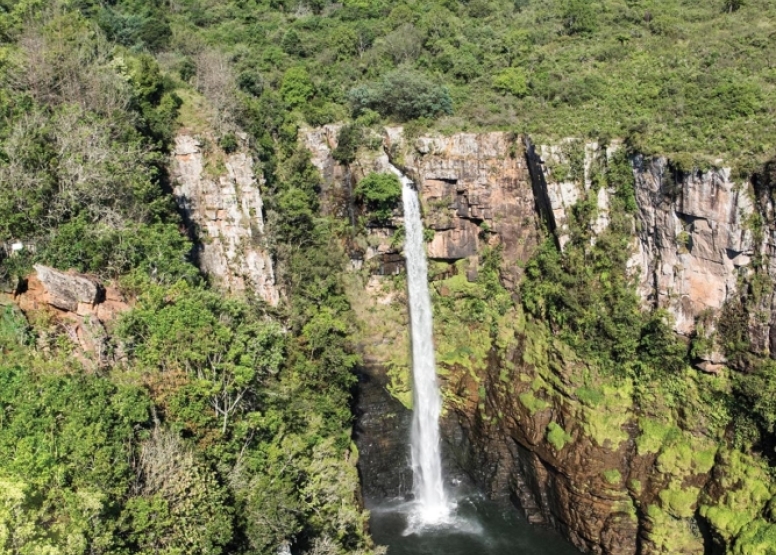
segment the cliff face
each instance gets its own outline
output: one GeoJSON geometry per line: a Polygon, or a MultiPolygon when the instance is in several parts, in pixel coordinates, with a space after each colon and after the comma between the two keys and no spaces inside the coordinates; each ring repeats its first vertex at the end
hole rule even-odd
{"type": "Polygon", "coordinates": [[[275,283],[272,261],[264,244],[264,225],[259,181],[254,174],[252,157],[245,152],[205,154],[201,140],[184,133],[176,136],[173,163],[174,197],[189,223],[194,226],[199,240],[199,266],[227,292],[249,292],[273,306],[278,303],[279,293],[275,283]]]}
{"type": "MultiPolygon", "coordinates": [[[[94,276],[77,273],[73,271],[64,272],[42,265],[35,265],[35,272],[29,275],[13,295],[0,295],[0,305],[7,303],[16,305],[29,320],[47,321],[53,324],[69,338],[72,343],[74,356],[87,368],[93,370],[104,368],[120,360],[124,355],[122,345],[116,343],[111,333],[114,322],[120,314],[130,309],[132,303],[114,286],[105,286],[94,276]]],[[[50,341],[56,340],[46,330],[42,330],[38,339],[38,349],[45,354],[51,350],[50,341]]]]}
{"type": "MultiPolygon", "coordinates": [[[[594,238],[609,227],[611,198],[618,192],[597,180],[596,169],[620,153],[619,145],[569,143],[535,148],[521,137],[500,133],[404,138],[400,129],[386,129],[383,150],[362,150],[348,169],[335,163],[330,152],[336,145],[336,128],[305,131],[303,138],[323,176],[331,213],[347,214],[353,204],[347,193],[369,171],[385,171],[389,158],[415,180],[423,203],[425,224],[435,232],[428,246],[435,308],[435,339],[447,415],[444,423],[449,457],[493,496],[513,499],[533,522],[551,524],[586,552],[615,555],[713,553],[736,545],[747,526],[731,526],[727,516],[739,510],[754,520],[775,492],[756,461],[729,451],[724,440],[709,431],[716,403],[696,393],[714,378],[687,370],[693,390],[677,417],[665,414],[662,393],[654,392],[654,406],[634,406],[634,381],[613,382],[537,323],[529,321],[519,309],[518,285],[525,265],[548,229],[562,248],[567,243],[571,211],[579,200],[594,193],[595,209],[589,224],[594,238]],[[500,281],[516,308],[495,310],[500,293],[482,280],[491,248],[501,244],[500,281]]],[[[664,308],[672,318],[675,331],[689,340],[707,339],[705,351],[698,353],[694,365],[705,372],[722,372],[725,361],[714,337],[725,303],[737,299],[740,278],[752,272],[752,260],[772,250],[769,237],[755,238],[750,223],[757,212],[750,184],[734,182],[727,168],[686,174],[674,170],[666,159],[635,156],[625,162],[633,178],[635,203],[631,258],[628,266],[645,308],[664,308]]],[[[397,212],[393,227],[367,230],[366,244],[353,248],[355,269],[351,297],[364,326],[361,344],[371,371],[386,378],[388,390],[407,404],[409,397],[405,299],[402,280],[384,276],[385,265],[364,265],[362,253],[401,255],[390,234],[401,221],[397,212]]],[[[769,352],[771,294],[760,301],[764,316],[749,322],[755,350],[769,352]]],[[[361,460],[365,480],[378,480],[369,451],[361,460]]]]}

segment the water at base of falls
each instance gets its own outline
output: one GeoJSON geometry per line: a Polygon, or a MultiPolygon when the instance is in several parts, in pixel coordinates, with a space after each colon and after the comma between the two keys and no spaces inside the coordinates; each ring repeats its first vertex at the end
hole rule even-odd
{"type": "Polygon", "coordinates": [[[370,533],[378,545],[388,545],[388,555],[580,555],[579,551],[565,541],[554,531],[549,528],[531,525],[510,506],[488,501],[483,495],[473,492],[460,496],[448,517],[448,524],[428,525],[414,529],[411,522],[415,513],[413,502],[393,501],[374,505],[368,502],[368,506],[371,512],[370,533]]]}
{"type": "Polygon", "coordinates": [[[393,166],[392,171],[401,179],[404,214],[405,244],[412,353],[413,389],[413,419],[411,433],[411,453],[412,457],[414,504],[413,521],[409,522],[410,527],[447,524],[450,518],[451,506],[447,499],[442,479],[439,422],[441,410],[441,398],[437,382],[433,340],[433,316],[428,285],[426,252],[419,200],[411,181],[393,166]]]}

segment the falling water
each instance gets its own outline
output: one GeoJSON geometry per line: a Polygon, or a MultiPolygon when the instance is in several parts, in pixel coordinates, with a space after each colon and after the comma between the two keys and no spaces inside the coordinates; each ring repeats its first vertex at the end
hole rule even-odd
{"type": "Polygon", "coordinates": [[[427,277],[427,263],[418,195],[411,181],[392,165],[391,170],[401,179],[404,212],[405,246],[411,328],[414,398],[411,446],[413,477],[413,487],[417,509],[417,517],[421,524],[445,523],[450,512],[442,480],[440,446],[439,418],[441,409],[441,400],[436,378],[434,350],[432,335],[432,312],[427,277]]]}

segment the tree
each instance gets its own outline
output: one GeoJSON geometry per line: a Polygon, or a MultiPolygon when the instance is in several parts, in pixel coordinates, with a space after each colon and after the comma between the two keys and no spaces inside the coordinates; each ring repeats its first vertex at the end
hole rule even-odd
{"type": "Polygon", "coordinates": [[[564,0],[563,9],[563,24],[569,34],[591,34],[597,30],[597,16],[594,5],[587,0],[564,0]]]}
{"type": "Polygon", "coordinates": [[[372,108],[384,115],[392,115],[404,120],[415,119],[422,117],[431,118],[446,114],[452,114],[453,110],[451,97],[446,87],[437,85],[422,74],[408,69],[399,69],[385,75],[381,81],[371,86],[363,86],[352,89],[349,95],[352,107],[356,114],[360,113],[366,108],[372,108]]]}
{"type": "Polygon", "coordinates": [[[286,71],[283,78],[280,90],[281,96],[286,105],[292,108],[298,108],[305,104],[314,94],[315,88],[307,71],[303,66],[294,66],[286,71]]]}
{"type": "Polygon", "coordinates": [[[218,135],[223,135],[235,122],[238,105],[237,96],[237,84],[232,65],[227,55],[216,49],[206,48],[199,53],[196,58],[196,86],[207,99],[215,111],[213,124],[218,135]]]}
{"type": "Polygon", "coordinates": [[[389,219],[394,208],[401,197],[401,185],[397,177],[392,174],[386,174],[370,173],[359,182],[354,192],[357,200],[363,203],[377,222],[384,222],[389,219]]]}
{"type": "Polygon", "coordinates": [[[511,67],[503,70],[493,77],[493,88],[503,93],[519,97],[523,97],[528,93],[527,76],[522,68],[511,67]]]}
{"type": "Polygon", "coordinates": [[[136,546],[136,552],[143,554],[168,553],[189,553],[207,555],[218,555],[233,537],[232,511],[227,503],[227,495],[213,472],[196,460],[193,454],[172,431],[157,428],[141,448],[140,463],[142,484],[140,494],[128,500],[123,517],[129,538],[136,546]]]}
{"type": "Polygon", "coordinates": [[[238,301],[225,299],[216,293],[180,282],[172,291],[154,287],[147,288],[138,307],[122,319],[120,333],[134,344],[134,356],[143,365],[163,371],[183,370],[192,380],[188,388],[189,393],[195,397],[205,399],[221,423],[221,432],[226,434],[230,420],[236,413],[255,408],[259,391],[269,378],[277,373],[283,360],[284,339],[279,326],[274,323],[258,321],[252,317],[246,305],[238,301]]]}

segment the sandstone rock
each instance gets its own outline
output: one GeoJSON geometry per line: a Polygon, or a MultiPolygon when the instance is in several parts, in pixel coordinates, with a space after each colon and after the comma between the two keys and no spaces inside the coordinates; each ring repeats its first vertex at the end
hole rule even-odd
{"type": "Polygon", "coordinates": [[[694,365],[696,368],[706,373],[710,374],[717,375],[725,368],[724,364],[716,364],[710,361],[704,360],[694,365]]]}
{"type": "Polygon", "coordinates": [[[263,208],[259,184],[253,171],[254,161],[249,154],[240,151],[224,157],[225,172],[215,178],[205,173],[206,159],[199,140],[183,132],[176,137],[173,163],[174,193],[177,202],[189,221],[202,233],[199,258],[201,268],[226,290],[239,293],[251,291],[270,305],[278,304],[279,294],[275,281],[272,260],[263,244],[264,234],[263,208]]]}
{"type": "MultiPolygon", "coordinates": [[[[93,276],[61,271],[41,265],[35,265],[36,273],[27,277],[20,292],[7,300],[17,305],[26,316],[42,312],[54,324],[54,328],[64,332],[72,342],[75,356],[81,361],[85,368],[99,368],[120,359],[123,351],[112,339],[109,331],[113,321],[122,313],[130,309],[130,304],[114,286],[105,287],[93,276]]],[[[47,338],[50,330],[42,330],[39,338],[40,350],[48,352],[47,338]]]]}
{"type": "Polygon", "coordinates": [[[79,304],[84,304],[92,306],[104,300],[105,291],[101,284],[95,278],[73,272],[62,272],[52,268],[41,265],[34,265],[38,278],[45,289],[48,296],[48,303],[60,309],[75,312],[79,310],[79,304]]]}
{"type": "Polygon", "coordinates": [[[722,305],[736,293],[739,268],[748,264],[754,248],[752,236],[744,223],[754,210],[752,200],[744,184],[737,184],[731,180],[729,169],[724,168],[697,173],[675,175],[665,158],[647,159],[637,155],[633,160],[640,225],[638,234],[640,246],[634,258],[638,260],[639,278],[639,291],[645,303],[668,309],[674,320],[675,330],[688,337],[695,328],[697,318],[705,311],[718,315],[722,305]]]}

